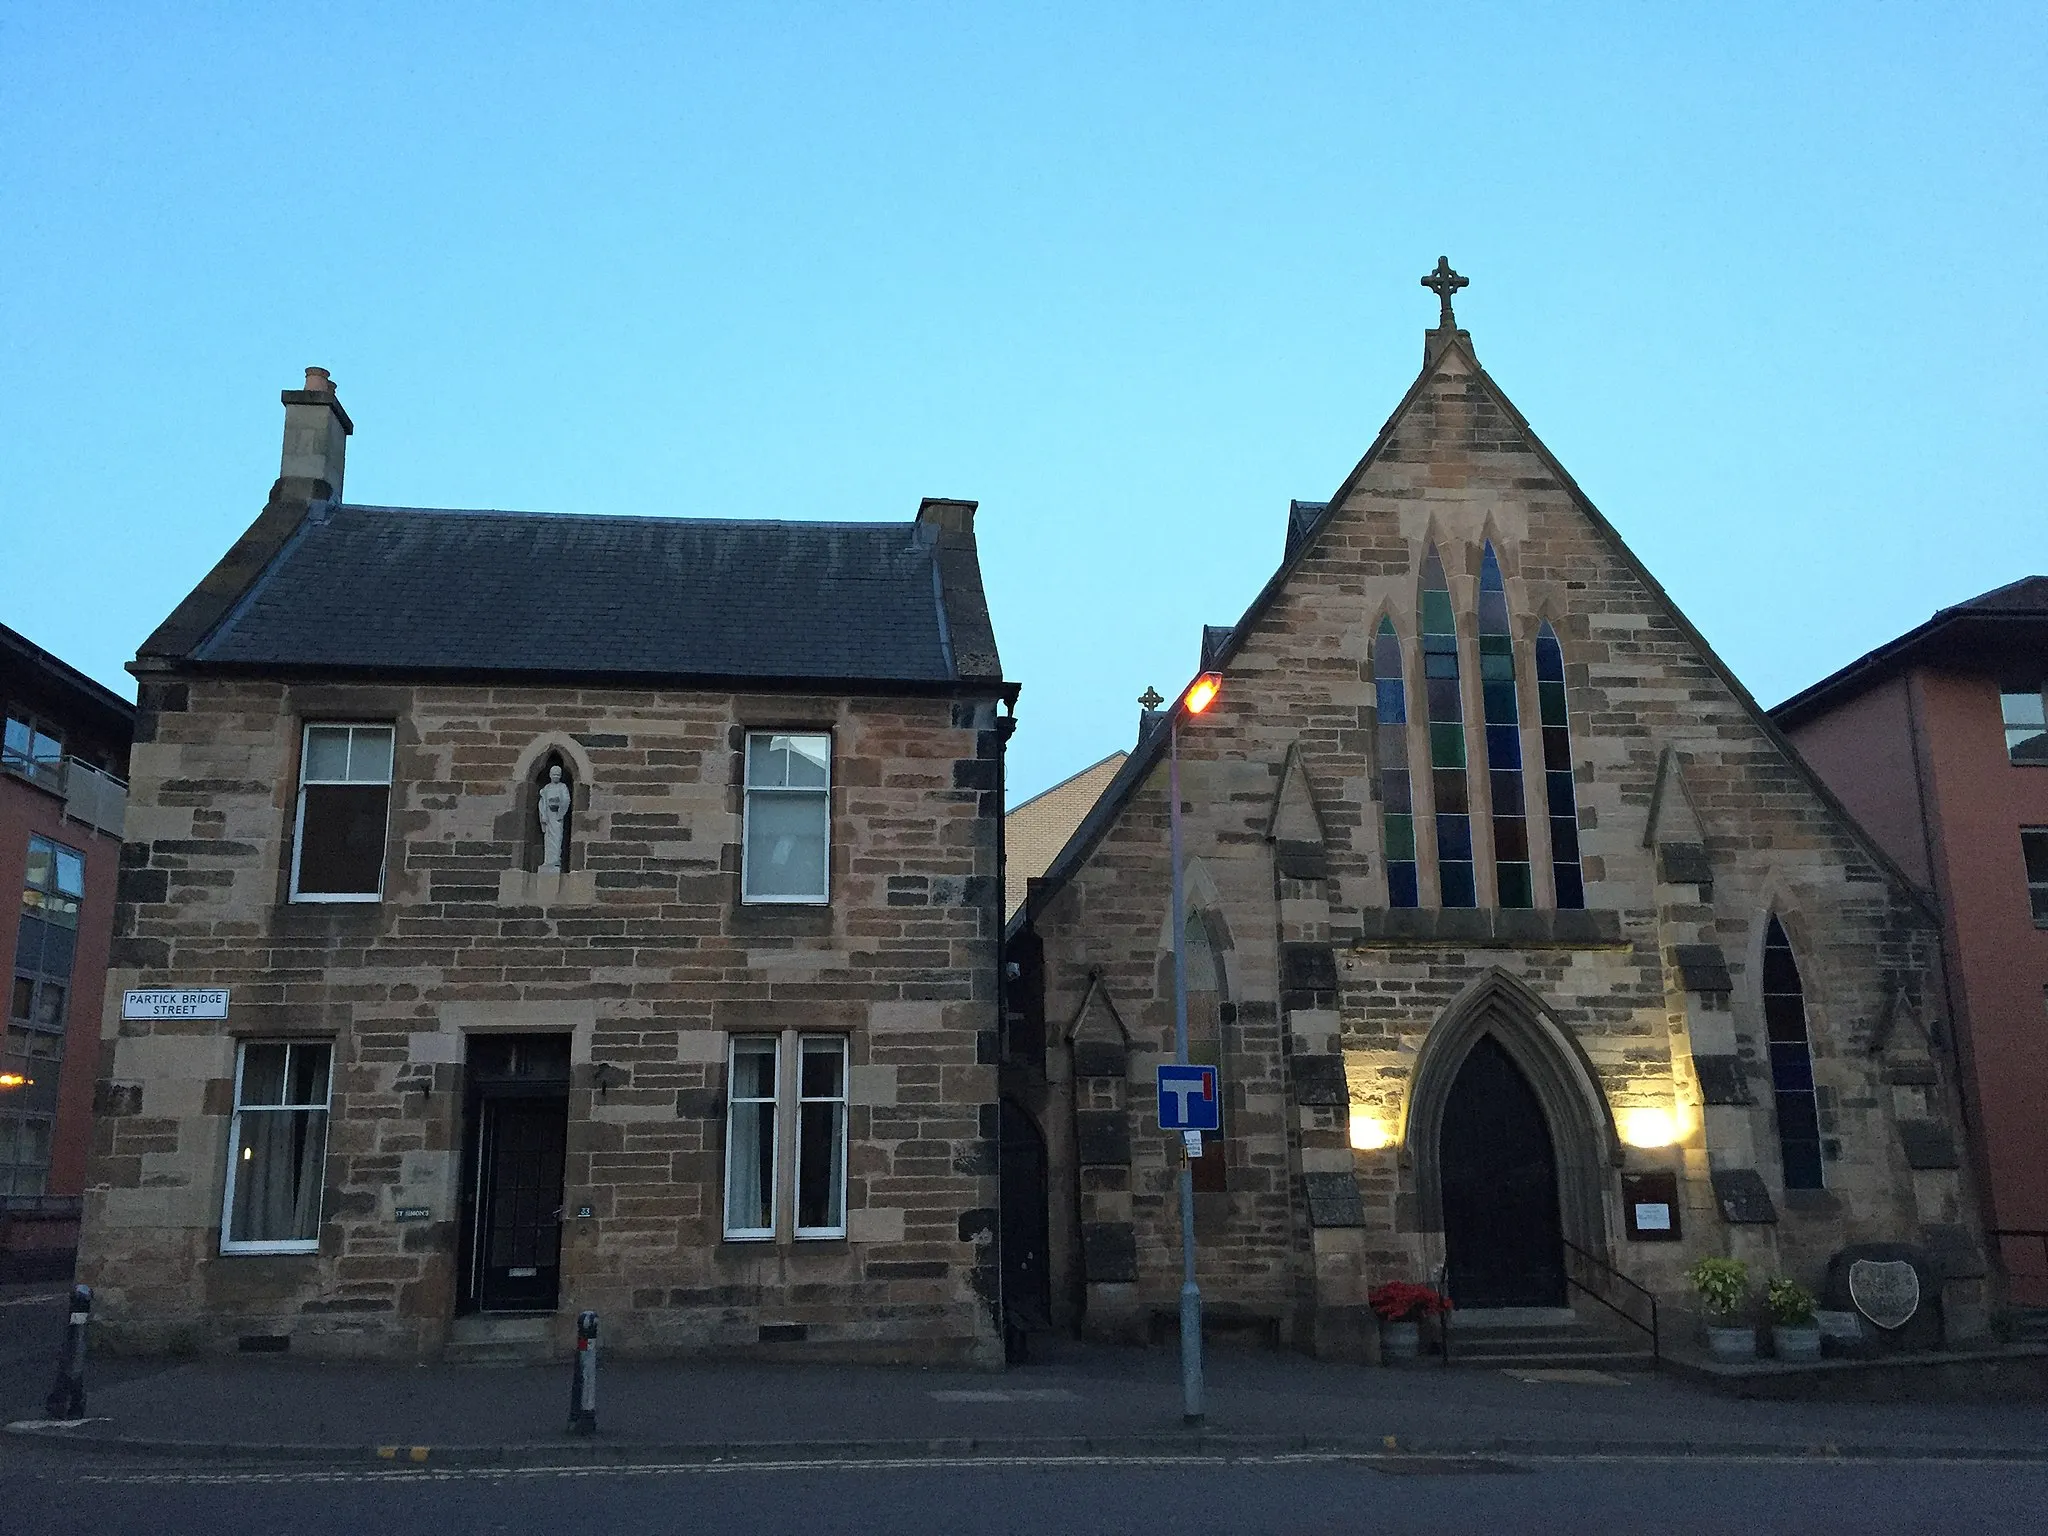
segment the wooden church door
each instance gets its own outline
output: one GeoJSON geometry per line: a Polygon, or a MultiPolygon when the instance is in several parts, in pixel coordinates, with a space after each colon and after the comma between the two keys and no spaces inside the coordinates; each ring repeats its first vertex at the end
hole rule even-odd
{"type": "Polygon", "coordinates": [[[1443,1117],[1440,1142],[1442,1200],[1449,1292],[1459,1308],[1566,1305],[1556,1159],[1547,1121],[1534,1091],[1502,1047],[1488,1034],[1474,1044],[1453,1083],[1443,1117]]]}

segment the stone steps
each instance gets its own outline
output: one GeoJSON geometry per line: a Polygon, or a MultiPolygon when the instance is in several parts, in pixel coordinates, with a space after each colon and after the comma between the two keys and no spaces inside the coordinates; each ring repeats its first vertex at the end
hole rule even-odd
{"type": "Polygon", "coordinates": [[[557,1356],[551,1342],[554,1324],[553,1313],[524,1313],[516,1314],[475,1314],[455,1319],[442,1352],[443,1363],[467,1365],[506,1365],[544,1363],[557,1356]]]}
{"type": "Polygon", "coordinates": [[[2048,1344],[2048,1308],[2023,1307],[2013,1309],[2010,1315],[2013,1325],[2013,1343],[2048,1344]]]}
{"type": "Polygon", "coordinates": [[[1588,1369],[1618,1371],[1651,1369],[1655,1360],[1646,1336],[1620,1326],[1591,1321],[1566,1309],[1496,1309],[1453,1314],[1450,1331],[1450,1364],[1463,1367],[1502,1369],[1588,1369]]]}

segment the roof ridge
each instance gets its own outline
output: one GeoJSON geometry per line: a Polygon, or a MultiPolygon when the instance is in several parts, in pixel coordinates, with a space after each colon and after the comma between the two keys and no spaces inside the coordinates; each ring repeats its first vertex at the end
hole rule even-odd
{"type": "Polygon", "coordinates": [[[837,519],[749,518],[604,512],[536,511],[518,509],[421,507],[390,504],[348,502],[330,504],[330,512],[394,513],[428,517],[483,518],[645,525],[791,529],[802,528],[913,530],[918,526],[916,519],[837,519]]]}

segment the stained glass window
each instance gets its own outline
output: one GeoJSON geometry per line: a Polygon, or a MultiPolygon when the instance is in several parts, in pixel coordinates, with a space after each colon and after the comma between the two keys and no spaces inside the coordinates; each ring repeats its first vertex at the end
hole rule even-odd
{"type": "Polygon", "coordinates": [[[1785,1183],[1787,1189],[1817,1189],[1823,1187],[1821,1135],[1801,979],[1789,942],[1776,915],[1769,920],[1764,948],[1762,993],[1785,1183]]]}
{"type": "Polygon", "coordinates": [[[1419,904],[1418,872],[1408,748],[1406,696],[1401,649],[1391,618],[1383,618],[1375,639],[1373,662],[1377,698],[1378,750],[1386,869],[1390,906],[1413,908],[1419,904]]]}
{"type": "Polygon", "coordinates": [[[1559,909],[1583,909],[1585,901],[1564,669],[1561,648],[1551,625],[1546,621],[1539,630],[1536,646],[1539,713],[1556,904],[1559,909]]]}
{"type": "Polygon", "coordinates": [[[1472,846],[1466,750],[1455,620],[1445,574],[1437,549],[1432,544],[1425,560],[1421,627],[1438,868],[1442,905],[1447,908],[1477,906],[1472,846]]]}
{"type": "Polygon", "coordinates": [[[1479,653],[1498,901],[1502,908],[1530,908],[1534,903],[1525,808],[1515,666],[1503,578],[1494,548],[1490,541],[1484,546],[1479,595],[1479,653]]]}

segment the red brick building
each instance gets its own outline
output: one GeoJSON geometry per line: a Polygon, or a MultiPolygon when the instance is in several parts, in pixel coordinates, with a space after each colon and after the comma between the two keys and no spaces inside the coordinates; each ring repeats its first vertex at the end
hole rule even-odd
{"type": "Polygon", "coordinates": [[[90,1140],[97,1037],[118,869],[134,708],[128,703],[7,627],[0,625],[0,704],[4,704],[4,742],[0,742],[0,890],[18,894],[19,909],[0,929],[0,959],[8,967],[9,1001],[4,1045],[0,1045],[0,1280],[69,1273],[90,1140]]]}
{"type": "Polygon", "coordinates": [[[1773,716],[1833,790],[1898,863],[1937,900],[1943,914],[1947,1014],[1954,1019],[1971,1146],[1987,1203],[1986,1224],[2006,1234],[1998,1241],[2017,1300],[2048,1304],[2048,1037],[2048,700],[2048,576],[2031,576],[1950,608],[1779,705],[1773,716]]]}

